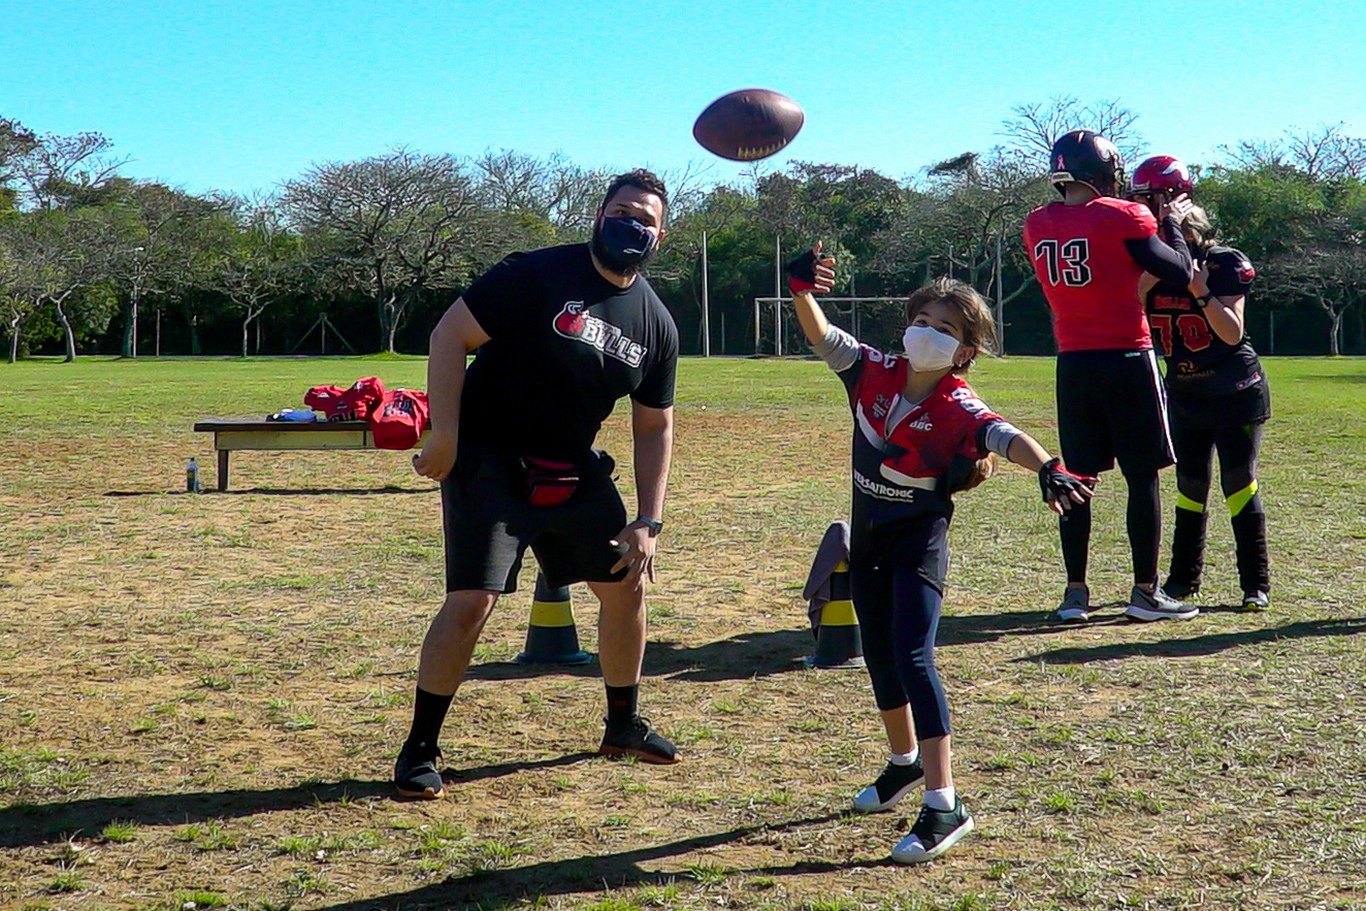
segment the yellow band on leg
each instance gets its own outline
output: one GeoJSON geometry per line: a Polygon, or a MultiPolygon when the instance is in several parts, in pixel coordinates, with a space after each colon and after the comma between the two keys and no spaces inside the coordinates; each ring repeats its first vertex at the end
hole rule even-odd
{"type": "Polygon", "coordinates": [[[1231,516],[1238,516],[1257,493],[1257,483],[1255,478],[1248,486],[1226,498],[1231,516]]]}
{"type": "Polygon", "coordinates": [[[1178,492],[1175,508],[1197,513],[1203,513],[1205,510],[1205,504],[1194,500],[1178,492]]]}

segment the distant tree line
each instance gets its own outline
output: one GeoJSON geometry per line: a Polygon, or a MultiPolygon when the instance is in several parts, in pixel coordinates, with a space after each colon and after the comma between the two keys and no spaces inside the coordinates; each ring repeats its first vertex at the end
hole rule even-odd
{"type": "MultiPolygon", "coordinates": [[[[102,134],[42,135],[0,117],[0,326],[11,361],[31,354],[265,354],[397,351],[425,354],[427,334],[442,310],[477,276],[510,251],[584,240],[611,169],[585,168],[559,155],[537,157],[500,149],[469,158],[399,149],[360,161],[319,163],[265,195],[194,194],[157,182],[128,178],[110,140],[102,134]]],[[[1002,124],[1000,144],[927,166],[901,179],[858,166],[796,162],[779,171],[757,164],[731,182],[707,182],[695,169],[665,175],[673,199],[668,238],[649,275],[679,324],[685,353],[702,350],[703,240],[707,248],[711,351],[736,354],[755,352],[755,300],[779,290],[775,264],[819,238],[838,257],[843,296],[902,296],[932,275],[951,274],[974,285],[1001,308],[1010,353],[1051,353],[1047,310],[1019,240],[1028,210],[1055,197],[1046,180],[1048,146],[1062,132],[1082,126],[1110,135],[1134,167],[1145,151],[1134,114],[1117,103],[1058,98],[1013,109],[1002,124]]],[[[1198,200],[1211,212],[1222,240],[1246,251],[1260,272],[1249,305],[1249,326],[1263,351],[1336,354],[1366,350],[1366,142],[1333,125],[1223,147],[1216,161],[1198,163],[1198,200]]]]}

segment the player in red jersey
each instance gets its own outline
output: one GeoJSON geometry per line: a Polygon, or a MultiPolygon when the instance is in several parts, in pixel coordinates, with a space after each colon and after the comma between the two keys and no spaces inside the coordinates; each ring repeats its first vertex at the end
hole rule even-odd
{"type": "MultiPolygon", "coordinates": [[[[1206,518],[1214,455],[1218,452],[1220,484],[1231,514],[1243,610],[1265,610],[1269,605],[1270,584],[1264,513],[1258,490],[1256,467],[1264,423],[1270,416],[1270,395],[1265,373],[1245,331],[1244,306],[1256,270],[1241,251],[1217,244],[1204,210],[1194,205],[1181,224],[1198,269],[1188,286],[1148,280],[1145,300],[1156,343],[1166,358],[1165,379],[1176,459],[1178,491],[1170,570],[1162,589],[1173,598],[1185,598],[1199,591],[1204,561],[1206,518]]],[[[1181,161],[1170,156],[1153,156],[1136,168],[1130,186],[1130,197],[1156,211],[1166,199],[1193,191],[1189,170],[1181,161]]]]}
{"type": "MultiPolygon", "coordinates": [[[[1056,386],[1061,450],[1070,469],[1092,476],[1119,465],[1128,487],[1126,522],[1135,579],[1125,614],[1137,620],[1189,619],[1199,612],[1168,597],[1156,584],[1161,518],[1158,471],[1174,462],[1162,386],[1138,285],[1144,272],[1181,284],[1191,281],[1191,259],[1179,225],[1190,203],[1183,195],[1164,202],[1156,218],[1145,206],[1117,198],[1123,187],[1123,166],[1117,149],[1104,136],[1080,129],[1064,135],[1052,146],[1050,179],[1064,199],[1036,209],[1026,217],[1023,240],[1051,309],[1058,348],[1056,386]]],[[[1068,580],[1057,618],[1068,621],[1086,620],[1091,606],[1086,579],[1091,520],[1088,504],[1062,515],[1060,533],[1068,580]]]]}
{"type": "Polygon", "coordinates": [[[828,322],[811,292],[831,289],[833,260],[819,258],[819,244],[789,266],[796,313],[808,341],[845,384],[854,421],[852,460],[853,495],[849,566],[853,600],[863,634],[865,658],[892,755],[878,779],[854,797],[854,809],[865,813],[887,810],[923,781],[925,803],[909,834],[894,847],[891,858],[898,863],[920,863],[937,858],[973,828],[972,819],[955,790],[951,771],[949,711],[933,655],[948,559],[947,530],[953,511],[952,493],[969,485],[977,462],[993,452],[1037,473],[1045,500],[1056,512],[1079,508],[1090,498],[1093,479],[1071,475],[1031,438],[988,409],[962,378],[978,351],[987,350],[995,335],[991,315],[979,293],[961,282],[942,278],[914,292],[906,303],[905,356],[889,355],[865,345],[828,322]]]}

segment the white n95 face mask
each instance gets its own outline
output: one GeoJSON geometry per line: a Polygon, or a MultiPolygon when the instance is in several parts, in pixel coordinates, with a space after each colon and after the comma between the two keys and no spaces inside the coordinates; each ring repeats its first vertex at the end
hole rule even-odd
{"type": "Polygon", "coordinates": [[[931,372],[954,366],[954,357],[960,346],[958,340],[947,334],[927,326],[910,326],[905,331],[903,338],[903,346],[912,370],[919,372],[931,372]]]}

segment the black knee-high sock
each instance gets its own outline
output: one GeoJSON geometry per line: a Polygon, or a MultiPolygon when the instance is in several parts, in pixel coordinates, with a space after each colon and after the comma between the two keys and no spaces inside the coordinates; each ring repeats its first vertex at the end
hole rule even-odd
{"type": "Polygon", "coordinates": [[[1238,513],[1234,514],[1231,519],[1235,540],[1240,586],[1244,592],[1260,591],[1267,594],[1270,590],[1269,575],[1269,562],[1264,515],[1259,496],[1253,495],[1238,513]]]}
{"type": "Polygon", "coordinates": [[[1191,590],[1198,589],[1202,576],[1205,546],[1207,514],[1202,503],[1185,502],[1182,497],[1178,497],[1172,541],[1169,581],[1180,587],[1191,590]]]}
{"type": "Polygon", "coordinates": [[[1084,583],[1087,576],[1089,544],[1092,517],[1090,502],[1082,504],[1074,504],[1060,516],[1059,529],[1068,582],[1084,583]]]}
{"type": "Polygon", "coordinates": [[[409,744],[425,746],[435,746],[446,715],[453,699],[453,695],[440,695],[428,692],[418,687],[415,695],[413,719],[408,740],[409,744]]]}
{"type": "Polygon", "coordinates": [[[1135,584],[1147,584],[1156,582],[1161,529],[1160,514],[1160,491],[1157,472],[1127,477],[1128,497],[1126,513],[1126,525],[1131,551],[1135,584]]]}

